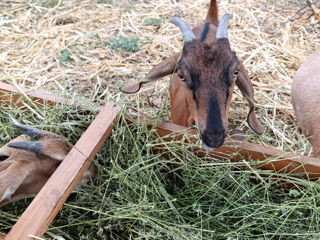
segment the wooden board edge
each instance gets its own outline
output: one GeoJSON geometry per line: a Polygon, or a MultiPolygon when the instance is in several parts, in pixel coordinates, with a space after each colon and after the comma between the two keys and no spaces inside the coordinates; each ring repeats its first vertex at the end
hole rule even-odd
{"type": "Polygon", "coordinates": [[[5,239],[8,240],[32,239],[29,235],[40,237],[44,234],[49,225],[57,214],[61,207],[80,179],[83,173],[88,167],[91,161],[94,157],[111,132],[114,122],[119,111],[119,107],[113,103],[108,103],[100,112],[92,123],[84,133],[45,185],[28,207],[7,235],[5,239]],[[93,141],[87,141],[91,139],[93,141]]]}
{"type": "MultiPolygon", "coordinates": [[[[242,161],[246,159],[248,161],[249,159],[255,161],[259,168],[265,170],[270,170],[278,172],[282,172],[293,173],[307,179],[316,180],[320,177],[320,159],[306,156],[300,156],[294,153],[281,150],[267,146],[263,146],[250,142],[231,138],[227,138],[224,145],[212,152],[208,152],[200,147],[193,148],[194,153],[201,157],[224,160],[228,159],[234,162],[242,161]]],[[[184,141],[195,143],[196,141],[194,135],[197,134],[196,130],[167,122],[159,121],[156,126],[149,124],[148,127],[150,129],[155,128],[155,133],[158,137],[162,137],[165,141],[180,140],[184,139],[184,141]]],[[[143,118],[140,123],[146,123],[146,118],[143,118]]]]}
{"type": "MultiPolygon", "coordinates": [[[[0,98],[1,99],[9,100],[5,98],[9,97],[3,95],[5,94],[1,94],[1,92],[5,92],[13,94],[17,94],[17,96],[24,95],[25,95],[32,98],[40,103],[45,103],[50,105],[59,104],[64,104],[70,106],[82,106],[81,102],[74,101],[68,98],[53,95],[52,93],[47,93],[42,91],[36,90],[31,90],[23,87],[19,87],[19,89],[11,85],[4,83],[0,81],[0,98]]],[[[13,99],[16,100],[16,98],[13,99]]]]}
{"type": "MultiPolygon", "coordinates": [[[[303,156],[299,156],[293,153],[289,153],[270,147],[266,147],[256,144],[245,141],[236,141],[233,139],[227,139],[226,145],[222,147],[217,149],[215,153],[210,153],[211,157],[216,157],[219,152],[224,154],[227,153],[241,153],[242,155],[257,154],[257,161],[263,161],[268,158],[277,156],[278,160],[274,161],[268,165],[267,163],[260,168],[275,171],[279,170],[284,169],[283,165],[286,166],[299,164],[300,166],[306,164],[307,167],[309,167],[309,173],[314,173],[316,177],[320,177],[320,175],[318,176],[320,172],[319,164],[320,160],[315,158],[303,156]],[[317,171],[315,173],[315,167],[317,171]]],[[[186,130],[187,128],[170,123],[160,121],[156,127],[156,134],[161,137],[167,137],[168,134],[178,135],[174,132],[180,132],[186,130]]],[[[27,95],[33,97],[37,99],[43,99],[46,101],[54,103],[60,103],[56,96],[48,95],[35,91],[26,91],[27,95]]],[[[9,85],[0,82],[0,90],[4,90],[5,87],[8,92],[20,93],[18,90],[9,85]]],[[[54,214],[52,218],[56,215],[66,198],[65,198],[61,204],[56,206],[56,212],[50,212],[54,214]]],[[[46,227],[41,229],[39,236],[45,232],[46,227]]],[[[191,130],[188,134],[192,135],[196,131],[191,130]]],[[[70,184],[66,191],[70,191],[72,184],[70,184]]],[[[61,99],[64,104],[67,99],[61,98],[61,99]]],[[[8,238],[9,233],[6,239],[20,239],[18,238],[8,238]]],[[[200,149],[198,151],[202,152],[206,150],[200,149]]],[[[85,170],[88,164],[87,165],[83,165],[85,170]]],[[[69,105],[74,105],[71,101],[69,105]]],[[[50,225],[50,222],[46,222],[46,224],[50,225]]],[[[99,109],[103,111],[104,107],[99,109]]],[[[295,169],[296,165],[291,167],[295,169]]],[[[305,175],[305,177],[309,177],[309,175],[305,175]]],[[[9,232],[13,231],[13,229],[9,232]]]]}
{"type": "Polygon", "coordinates": [[[6,236],[6,235],[0,232],[0,240],[4,240],[6,236]]]}

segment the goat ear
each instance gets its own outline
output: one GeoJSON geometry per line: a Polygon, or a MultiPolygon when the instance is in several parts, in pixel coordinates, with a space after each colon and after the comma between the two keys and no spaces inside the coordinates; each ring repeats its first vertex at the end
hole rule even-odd
{"type": "Polygon", "coordinates": [[[28,171],[19,171],[19,169],[23,169],[23,163],[20,161],[12,163],[8,163],[5,161],[0,164],[0,170],[1,168],[0,175],[0,206],[4,203],[2,202],[10,201],[11,197],[23,182],[26,177],[26,172],[28,171]],[[5,166],[2,165],[7,165],[5,166]]]}
{"type": "Polygon", "coordinates": [[[55,140],[47,139],[42,141],[41,140],[42,147],[41,154],[45,155],[49,157],[62,162],[71,149],[71,146],[63,140],[64,141],[59,140],[55,140]]]}
{"type": "Polygon", "coordinates": [[[152,68],[145,78],[141,81],[137,83],[133,84],[127,84],[120,88],[120,91],[127,94],[133,94],[139,91],[142,85],[155,81],[163,77],[173,73],[176,67],[180,54],[181,53],[176,53],[167,59],[152,68]]]}
{"type": "Polygon", "coordinates": [[[8,157],[10,153],[10,150],[9,149],[6,145],[0,148],[0,158],[3,157],[8,157]]]}
{"type": "Polygon", "coordinates": [[[264,133],[264,127],[259,120],[258,120],[254,110],[255,109],[254,104],[254,98],[253,87],[250,79],[241,61],[240,63],[240,69],[237,80],[236,79],[236,84],[239,88],[245,98],[248,100],[250,109],[248,114],[247,121],[251,129],[256,133],[260,135],[264,133]]]}

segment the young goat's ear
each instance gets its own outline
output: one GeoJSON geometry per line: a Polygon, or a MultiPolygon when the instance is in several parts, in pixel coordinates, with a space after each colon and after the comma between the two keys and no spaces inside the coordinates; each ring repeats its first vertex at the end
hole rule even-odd
{"type": "Polygon", "coordinates": [[[154,66],[143,80],[137,83],[133,84],[127,84],[120,88],[121,92],[128,94],[132,94],[137,93],[140,89],[142,85],[155,81],[163,77],[173,73],[176,67],[180,54],[181,53],[176,53],[167,59],[158,64],[158,65],[154,66]]]}
{"type": "Polygon", "coordinates": [[[11,197],[23,182],[25,180],[27,173],[27,171],[21,171],[22,168],[23,170],[23,162],[19,161],[17,162],[13,162],[9,163],[5,161],[0,164],[0,183],[1,181],[0,190],[0,207],[3,203],[3,201],[10,201],[11,197]]]}
{"type": "Polygon", "coordinates": [[[248,100],[250,109],[248,114],[247,121],[251,129],[256,133],[260,135],[264,133],[264,127],[258,119],[255,113],[254,98],[253,87],[250,79],[241,61],[240,63],[240,71],[238,75],[238,77],[236,81],[236,85],[238,86],[244,97],[248,100]]]}
{"type": "Polygon", "coordinates": [[[0,148],[0,161],[3,159],[7,159],[5,158],[9,157],[10,152],[8,147],[6,146],[4,146],[0,148]]]}
{"type": "Polygon", "coordinates": [[[71,147],[66,141],[58,139],[53,140],[49,139],[46,139],[41,141],[42,148],[41,152],[42,154],[59,161],[63,161],[64,159],[71,149],[71,147]]]}

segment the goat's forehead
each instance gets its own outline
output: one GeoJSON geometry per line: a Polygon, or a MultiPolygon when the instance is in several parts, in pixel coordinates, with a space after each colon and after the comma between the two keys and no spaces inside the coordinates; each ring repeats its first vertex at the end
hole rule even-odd
{"type": "Polygon", "coordinates": [[[200,41],[196,40],[185,44],[182,55],[180,63],[185,64],[189,66],[193,66],[204,67],[210,65],[228,65],[232,62],[237,59],[235,54],[231,49],[229,43],[227,39],[219,39],[212,43],[213,44],[201,43],[200,41]]]}

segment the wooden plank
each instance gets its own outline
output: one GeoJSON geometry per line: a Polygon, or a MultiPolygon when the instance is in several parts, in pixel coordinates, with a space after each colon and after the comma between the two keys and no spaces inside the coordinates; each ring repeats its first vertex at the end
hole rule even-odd
{"type": "Polygon", "coordinates": [[[3,100],[17,104],[19,106],[23,105],[22,104],[18,102],[19,97],[24,94],[31,98],[35,101],[42,104],[47,103],[45,104],[53,105],[58,103],[61,104],[76,106],[80,106],[81,105],[79,102],[73,101],[69,99],[53,95],[53,94],[41,92],[41,91],[27,89],[27,88],[20,87],[20,89],[15,88],[11,85],[1,82],[0,83],[0,99],[3,100]]]}
{"type": "Polygon", "coordinates": [[[7,240],[33,239],[30,235],[41,237],[44,233],[76,185],[94,157],[110,133],[113,127],[113,124],[119,111],[119,107],[113,103],[108,103],[101,111],[89,127],[81,137],[54,173],[23,214],[5,238],[7,240]]]}
{"type": "MultiPolygon", "coordinates": [[[[205,150],[200,148],[193,148],[192,151],[200,157],[208,159],[212,158],[222,160],[226,160],[228,159],[235,162],[246,160],[246,161],[253,160],[262,163],[257,166],[261,169],[275,171],[278,172],[284,172],[294,174],[301,177],[313,180],[317,180],[320,176],[320,159],[304,156],[300,156],[293,153],[287,152],[271,147],[262,146],[246,141],[242,141],[231,138],[227,138],[224,145],[209,153],[205,150]]],[[[155,134],[160,137],[163,137],[164,141],[180,140],[185,139],[185,142],[195,143],[196,141],[194,135],[197,134],[196,130],[166,122],[160,121],[155,128],[155,134]],[[182,132],[185,132],[185,136],[182,132]]],[[[155,126],[148,125],[149,130],[155,126]]],[[[142,120],[142,122],[146,122],[142,120]]]]}
{"type": "MultiPolygon", "coordinates": [[[[52,177],[30,205],[7,236],[6,239],[32,239],[27,234],[32,234],[38,236],[42,236],[53,219],[89,164],[96,152],[112,129],[111,125],[115,118],[118,107],[109,104],[108,106],[100,108],[101,111],[94,123],[84,134],[57,170],[52,177]],[[98,138],[101,133],[101,139],[95,144],[93,140],[98,138]],[[110,109],[113,109],[109,119],[110,109]],[[90,154],[90,147],[93,151],[90,154]],[[88,142],[86,138],[92,140],[88,142]],[[78,147],[84,147],[84,150],[78,147]],[[79,159],[75,160],[80,155],[79,159]],[[102,116],[105,115],[106,119],[102,116]]],[[[200,148],[196,148],[192,149],[199,157],[221,159],[229,159],[232,161],[241,161],[251,159],[257,161],[266,161],[271,158],[274,160],[261,164],[259,167],[266,170],[281,171],[296,173],[303,177],[308,178],[316,179],[320,177],[320,160],[313,158],[302,156],[298,156],[293,153],[289,153],[270,147],[266,147],[244,141],[240,141],[229,138],[223,146],[210,153],[200,148]]],[[[193,136],[197,132],[194,130],[187,130],[187,128],[170,123],[160,121],[156,127],[156,135],[167,141],[186,139],[184,141],[192,143],[196,141],[193,136]],[[187,131],[187,138],[180,132],[187,131]]],[[[61,103],[69,105],[81,105],[66,99],[35,91],[30,91],[27,89],[21,89],[29,96],[42,103],[52,104],[61,103]]],[[[18,99],[21,93],[12,86],[0,82],[0,99],[10,99],[1,92],[13,92],[14,99],[18,99]]],[[[149,129],[155,126],[148,125],[149,129]]],[[[144,116],[140,119],[147,119],[144,116]]],[[[142,121],[143,125],[147,122],[142,121]]]]}
{"type": "Polygon", "coordinates": [[[6,236],[6,235],[0,232],[0,240],[4,240],[6,236]]]}

